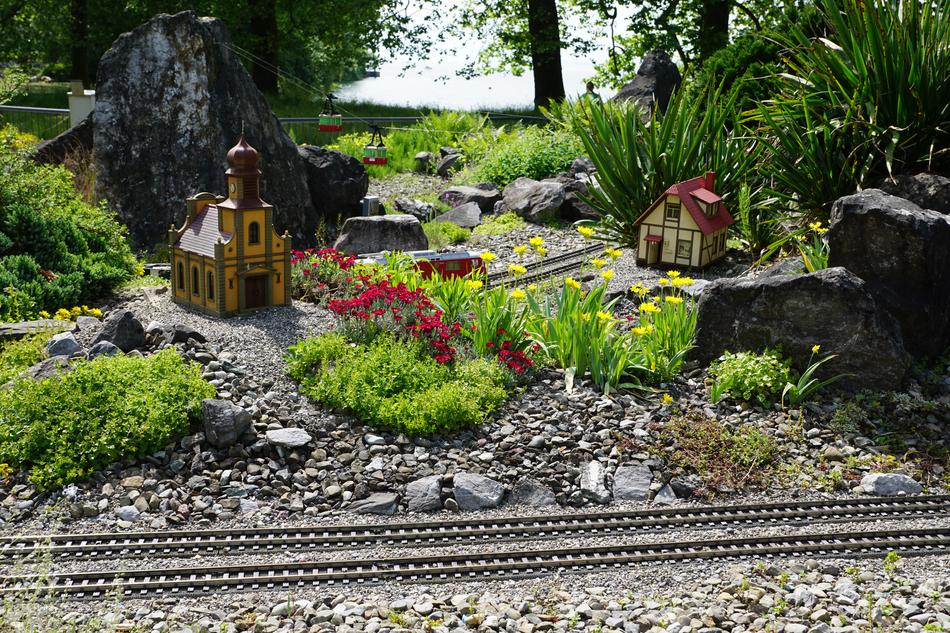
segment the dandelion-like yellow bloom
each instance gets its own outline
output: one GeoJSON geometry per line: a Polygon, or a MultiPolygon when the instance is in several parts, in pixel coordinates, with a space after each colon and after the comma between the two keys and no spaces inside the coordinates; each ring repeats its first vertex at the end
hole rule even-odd
{"type": "Polygon", "coordinates": [[[815,222],[809,223],[809,228],[815,231],[819,231],[822,229],[822,225],[820,221],[815,222]]]}
{"type": "Polygon", "coordinates": [[[665,296],[665,302],[670,304],[677,305],[681,304],[685,301],[682,297],[678,296],[665,296]]]}
{"type": "Polygon", "coordinates": [[[668,271],[668,275],[670,279],[675,279],[679,277],[680,277],[681,272],[674,270],[668,271]]]}
{"type": "Polygon", "coordinates": [[[483,252],[480,256],[480,257],[485,263],[489,263],[495,259],[496,259],[496,255],[490,252],[483,252]]]}
{"type": "Polygon", "coordinates": [[[600,274],[604,281],[608,282],[614,277],[615,273],[613,269],[605,269],[600,274]]]}
{"type": "Polygon", "coordinates": [[[694,282],[694,279],[690,277],[680,277],[672,280],[672,286],[677,287],[691,286],[694,282]]]}
{"type": "Polygon", "coordinates": [[[631,286],[630,290],[639,297],[643,297],[649,292],[647,288],[642,285],[638,283],[632,286],[631,286]]]}
{"type": "Polygon", "coordinates": [[[597,269],[601,269],[606,263],[605,259],[594,258],[592,259],[591,260],[591,264],[597,268],[597,269]]]}
{"type": "Polygon", "coordinates": [[[519,245],[514,247],[513,246],[513,250],[519,257],[519,258],[523,256],[526,252],[529,246],[525,245],[519,245]]]}
{"type": "Polygon", "coordinates": [[[647,324],[645,325],[632,328],[633,333],[639,336],[642,336],[651,333],[654,329],[652,325],[647,324]]]}
{"type": "Polygon", "coordinates": [[[537,285],[533,283],[532,283],[528,285],[528,290],[532,292],[536,291],[537,289],[537,285]]]}
{"type": "Polygon", "coordinates": [[[571,277],[567,277],[564,282],[566,286],[576,289],[580,289],[581,285],[580,283],[571,277]]]}
{"type": "Polygon", "coordinates": [[[817,354],[819,351],[821,346],[818,343],[811,348],[813,354],[817,354]]]}
{"type": "Polygon", "coordinates": [[[662,397],[662,402],[667,405],[672,403],[674,401],[673,400],[672,396],[668,393],[664,393],[662,397]]]}
{"type": "Polygon", "coordinates": [[[483,282],[480,280],[474,280],[470,279],[466,281],[466,286],[469,290],[473,291],[481,289],[483,286],[483,282]]]}
{"type": "Polygon", "coordinates": [[[590,238],[594,235],[595,231],[594,229],[588,226],[577,226],[577,230],[582,236],[586,238],[590,238]]]}
{"type": "Polygon", "coordinates": [[[90,310],[90,315],[97,318],[101,317],[102,313],[100,309],[96,308],[92,308],[94,309],[90,310]]]}
{"type": "Polygon", "coordinates": [[[508,268],[509,272],[516,277],[521,277],[519,276],[524,275],[527,271],[526,267],[516,264],[510,264],[508,268]]]}
{"type": "Polygon", "coordinates": [[[655,303],[651,302],[644,302],[640,304],[639,309],[640,312],[649,313],[657,313],[661,311],[661,310],[655,303]]]}
{"type": "Polygon", "coordinates": [[[666,278],[661,278],[657,281],[661,285],[666,285],[670,283],[670,279],[666,278]]]}
{"type": "Polygon", "coordinates": [[[529,239],[529,244],[536,249],[544,245],[544,240],[540,236],[536,236],[529,239]]]}
{"type": "Polygon", "coordinates": [[[605,253],[612,261],[616,261],[622,254],[622,252],[620,249],[608,248],[605,249],[605,253]]]}
{"type": "Polygon", "coordinates": [[[518,300],[525,299],[526,293],[521,289],[515,289],[511,291],[510,295],[513,299],[518,300]]]}
{"type": "Polygon", "coordinates": [[[69,311],[72,317],[73,316],[80,316],[82,313],[82,309],[78,306],[73,306],[69,311]]]}
{"type": "Polygon", "coordinates": [[[50,315],[47,311],[43,310],[45,311],[40,311],[38,315],[41,319],[49,319],[50,315]]]}
{"type": "Polygon", "coordinates": [[[547,255],[547,251],[546,247],[542,246],[540,246],[535,248],[536,252],[540,257],[544,257],[547,255]]]}
{"type": "Polygon", "coordinates": [[[588,313],[585,312],[580,314],[582,321],[586,322],[590,321],[591,317],[592,316],[588,313]]]}
{"type": "Polygon", "coordinates": [[[611,317],[610,313],[603,311],[597,311],[597,316],[600,320],[605,321],[609,320],[611,317]]]}

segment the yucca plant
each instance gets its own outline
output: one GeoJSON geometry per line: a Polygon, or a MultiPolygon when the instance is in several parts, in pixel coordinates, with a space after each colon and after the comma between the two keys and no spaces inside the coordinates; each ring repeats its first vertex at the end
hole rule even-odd
{"type": "MultiPolygon", "coordinates": [[[[752,182],[752,171],[762,151],[752,137],[745,134],[736,114],[735,94],[724,96],[717,90],[702,96],[706,103],[686,98],[684,91],[674,95],[665,114],[657,111],[644,123],[642,111],[636,105],[625,103],[591,104],[584,111],[574,110],[569,118],[596,168],[599,187],[593,187],[585,200],[601,213],[602,219],[597,225],[598,237],[629,246],[636,246],[638,230],[633,222],[672,184],[702,175],[709,170],[716,172],[716,190],[730,207],[736,204],[740,182],[752,182]]],[[[759,189],[758,185],[751,190],[753,198],[758,199],[759,189]]]]}

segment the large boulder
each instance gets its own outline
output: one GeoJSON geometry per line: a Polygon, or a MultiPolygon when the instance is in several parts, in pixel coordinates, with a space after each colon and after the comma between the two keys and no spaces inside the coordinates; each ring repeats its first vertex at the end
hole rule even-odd
{"type": "Polygon", "coordinates": [[[383,251],[404,251],[425,250],[428,246],[428,241],[418,219],[410,215],[388,215],[384,216],[353,217],[346,220],[334,245],[334,249],[349,254],[377,253],[383,251]]]}
{"type": "Polygon", "coordinates": [[[48,356],[71,356],[82,351],[82,347],[80,346],[72,332],[62,332],[53,336],[46,345],[46,352],[48,356]]]}
{"type": "Polygon", "coordinates": [[[428,221],[435,213],[433,205],[423,201],[406,198],[396,198],[394,202],[394,208],[397,213],[402,214],[407,214],[417,218],[422,222],[428,221]]]}
{"type": "Polygon", "coordinates": [[[462,228],[473,228],[477,226],[481,223],[481,209],[477,203],[473,202],[468,202],[452,209],[440,215],[435,219],[442,222],[450,222],[462,228]]]}
{"type": "MultiPolygon", "coordinates": [[[[572,177],[566,173],[550,178],[545,179],[541,182],[554,182],[563,186],[565,194],[565,199],[560,209],[560,218],[571,222],[582,219],[596,220],[600,218],[600,214],[583,200],[581,196],[587,196],[590,186],[589,181],[572,177]]],[[[587,174],[581,174],[583,179],[587,174]]]]}
{"type": "Polygon", "coordinates": [[[222,20],[199,17],[189,10],[174,15],[161,14],[118,38],[98,63],[97,98],[93,117],[97,198],[107,200],[130,230],[130,236],[137,245],[149,247],[166,239],[169,224],[182,225],[185,213],[184,199],[200,191],[226,192],[226,154],[242,133],[261,154],[261,197],[275,206],[274,223],[278,231],[288,230],[299,245],[312,242],[318,221],[307,184],[307,174],[295,143],[287,136],[235,52],[222,20]]]}
{"type": "Polygon", "coordinates": [[[478,510],[498,507],[501,503],[505,493],[505,487],[499,482],[479,474],[461,472],[454,475],[454,496],[460,510],[465,511],[478,510]]]}
{"type": "Polygon", "coordinates": [[[476,203],[483,213],[492,213],[495,203],[502,199],[502,194],[495,188],[485,188],[465,186],[452,186],[439,194],[439,199],[454,208],[470,203],[476,203]]]}
{"type": "Polygon", "coordinates": [[[682,78],[676,65],[665,51],[655,50],[645,55],[634,79],[622,87],[618,93],[612,99],[616,101],[635,101],[648,113],[658,106],[661,112],[665,112],[674,91],[682,83],[682,78]]]}
{"type": "Polygon", "coordinates": [[[950,345],[950,216],[931,210],[922,209],[912,202],[873,189],[839,199],[833,206],[829,240],[829,265],[845,267],[866,282],[868,289],[879,305],[892,314],[900,326],[905,346],[912,355],[930,359],[940,356],[950,345]]]}
{"type": "Polygon", "coordinates": [[[503,194],[503,202],[506,208],[513,211],[521,217],[530,222],[539,223],[558,218],[567,194],[564,186],[557,182],[541,182],[525,177],[520,177],[505,187],[503,194]]]}
{"type": "Polygon", "coordinates": [[[405,497],[407,504],[407,510],[410,512],[428,512],[440,510],[442,507],[441,495],[442,479],[441,475],[431,475],[408,483],[406,487],[405,497]]]}
{"type": "Polygon", "coordinates": [[[779,346],[800,371],[807,366],[814,345],[820,345],[824,352],[838,354],[837,358],[825,364],[826,373],[851,373],[842,384],[871,389],[894,389],[904,381],[912,361],[903,346],[900,332],[893,320],[878,306],[865,282],[844,268],[837,267],[802,275],[779,275],[749,279],[719,279],[708,285],[700,296],[697,306],[696,348],[692,352],[693,357],[706,364],[727,351],[761,351],[765,348],[779,346]]]}
{"type": "Polygon", "coordinates": [[[111,343],[124,352],[128,352],[144,346],[146,342],[144,328],[141,323],[129,309],[121,309],[113,312],[105,319],[101,330],[92,341],[92,346],[104,340],[111,343]]]}
{"type": "Polygon", "coordinates": [[[52,139],[40,143],[33,152],[33,160],[38,164],[53,164],[58,165],[64,163],[69,156],[81,157],[92,153],[94,140],[93,135],[94,125],[91,112],[87,117],[72,127],[52,139]]]}
{"type": "Polygon", "coordinates": [[[312,205],[318,214],[327,219],[328,223],[336,227],[343,219],[359,214],[361,210],[361,199],[367,194],[369,183],[368,174],[360,161],[353,157],[338,151],[310,145],[302,145],[298,150],[305,167],[312,205]]]}
{"type": "Polygon", "coordinates": [[[902,175],[896,176],[892,179],[885,179],[878,188],[889,194],[909,200],[922,208],[934,210],[946,214],[950,214],[950,178],[934,174],[923,173],[915,175],[902,175]]]}

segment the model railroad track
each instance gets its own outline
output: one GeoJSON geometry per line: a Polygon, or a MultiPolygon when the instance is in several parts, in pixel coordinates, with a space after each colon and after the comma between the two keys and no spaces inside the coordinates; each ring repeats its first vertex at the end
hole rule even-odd
{"type": "MultiPolygon", "coordinates": [[[[547,279],[564,274],[577,271],[586,258],[603,252],[604,244],[595,244],[581,249],[546,258],[537,264],[524,266],[529,270],[523,278],[531,280],[547,279]]],[[[494,287],[510,279],[512,275],[507,271],[497,271],[486,276],[484,284],[488,287],[494,287]]]]}
{"type": "Polygon", "coordinates": [[[527,577],[560,572],[603,570],[656,561],[783,557],[800,555],[821,556],[880,556],[894,550],[905,556],[945,553],[950,551],[950,528],[931,529],[866,531],[847,534],[836,533],[672,542],[659,542],[536,550],[471,552],[395,558],[283,563],[64,573],[36,576],[17,575],[0,578],[0,593],[60,593],[95,598],[111,593],[131,596],[161,593],[186,593],[224,590],[288,589],[311,585],[327,586],[387,582],[449,582],[527,577]]]}
{"type": "Polygon", "coordinates": [[[576,536],[621,536],[667,530],[828,523],[950,516],[950,499],[949,495],[899,499],[878,498],[715,506],[706,506],[500,518],[360,525],[303,526],[185,531],[14,536],[0,537],[0,560],[53,559],[110,559],[146,557],[185,557],[206,554],[218,555],[316,550],[323,551],[385,546],[431,547],[499,542],[543,540],[576,536]]]}

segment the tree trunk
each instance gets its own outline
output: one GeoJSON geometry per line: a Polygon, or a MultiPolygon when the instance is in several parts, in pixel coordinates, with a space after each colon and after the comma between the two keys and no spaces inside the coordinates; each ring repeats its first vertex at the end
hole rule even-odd
{"type": "Polygon", "coordinates": [[[528,0],[528,18],[530,45],[535,90],[534,105],[547,105],[550,100],[562,101],[565,96],[561,63],[561,44],[559,32],[559,21],[556,0],[528,0]]]}
{"type": "Polygon", "coordinates": [[[88,11],[87,0],[70,0],[70,43],[71,65],[71,79],[82,80],[85,86],[90,82],[90,77],[88,56],[88,11]]]}
{"type": "Polygon", "coordinates": [[[279,65],[279,36],[277,22],[276,0],[254,0],[249,3],[250,9],[250,16],[251,52],[258,58],[252,61],[251,74],[258,89],[265,93],[278,94],[278,80],[277,69],[279,65]]]}
{"type": "Polygon", "coordinates": [[[701,30],[697,50],[700,63],[728,44],[728,38],[729,20],[731,8],[731,0],[702,0],[701,30]]]}

